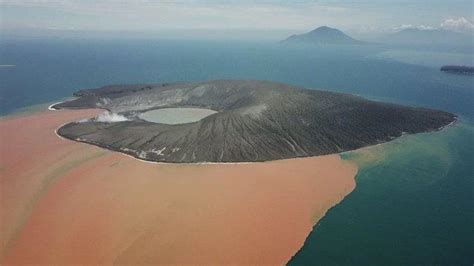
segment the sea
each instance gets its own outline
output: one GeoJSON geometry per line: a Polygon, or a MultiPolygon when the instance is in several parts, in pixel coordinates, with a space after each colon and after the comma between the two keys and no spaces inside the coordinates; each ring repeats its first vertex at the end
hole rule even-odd
{"type": "Polygon", "coordinates": [[[301,46],[287,45],[274,41],[120,39],[26,39],[2,38],[0,42],[0,115],[6,116],[39,104],[54,102],[71,96],[75,90],[113,84],[138,83],[155,83],[225,79],[245,79],[278,81],[308,88],[351,93],[375,100],[445,110],[457,114],[459,119],[455,124],[437,132],[404,136],[388,143],[341,154],[342,159],[356,163],[359,167],[355,190],[340,203],[328,211],[327,215],[316,224],[301,248],[287,264],[292,265],[474,265],[474,76],[443,73],[438,68],[446,64],[474,65],[474,47],[400,47],[378,44],[358,46],[301,46]]]}

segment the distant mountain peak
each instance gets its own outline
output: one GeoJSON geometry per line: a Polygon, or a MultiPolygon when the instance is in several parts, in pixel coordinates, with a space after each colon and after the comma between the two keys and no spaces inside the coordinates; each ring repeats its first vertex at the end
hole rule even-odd
{"type": "Polygon", "coordinates": [[[326,32],[331,31],[337,31],[343,33],[340,30],[326,26],[321,26],[311,31],[311,33],[323,32],[326,31],[326,32]]]}
{"type": "Polygon", "coordinates": [[[362,42],[354,39],[341,31],[337,29],[326,26],[321,26],[307,33],[302,34],[298,35],[292,35],[283,42],[294,43],[303,43],[324,44],[361,44],[362,42]]]}

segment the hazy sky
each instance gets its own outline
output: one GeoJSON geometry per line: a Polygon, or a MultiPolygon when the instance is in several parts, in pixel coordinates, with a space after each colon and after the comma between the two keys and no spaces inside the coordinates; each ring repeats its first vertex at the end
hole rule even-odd
{"type": "Polygon", "coordinates": [[[62,30],[149,31],[194,29],[209,30],[293,30],[303,32],[322,25],[337,27],[350,32],[385,32],[405,27],[434,28],[447,28],[462,31],[474,31],[474,0],[403,0],[399,1],[385,0],[364,0],[278,1],[172,1],[126,0],[119,1],[105,0],[57,0],[0,0],[0,23],[2,31],[10,31],[19,29],[40,30],[62,30]]]}

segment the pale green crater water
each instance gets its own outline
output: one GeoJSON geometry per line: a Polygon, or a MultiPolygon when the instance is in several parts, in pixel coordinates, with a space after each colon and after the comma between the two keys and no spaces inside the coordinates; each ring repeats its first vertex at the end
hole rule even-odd
{"type": "Polygon", "coordinates": [[[139,118],[150,122],[166,124],[182,124],[194,122],[198,121],[217,112],[213,110],[208,109],[196,108],[166,108],[162,109],[158,109],[145,112],[139,115],[139,118]]]}

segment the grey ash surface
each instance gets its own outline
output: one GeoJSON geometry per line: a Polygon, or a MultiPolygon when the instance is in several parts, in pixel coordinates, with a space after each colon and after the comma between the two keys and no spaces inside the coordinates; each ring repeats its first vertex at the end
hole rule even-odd
{"type": "Polygon", "coordinates": [[[265,81],[218,80],[198,83],[108,86],[96,89],[82,90],[74,94],[80,98],[56,105],[53,108],[102,108],[129,117],[129,121],[106,123],[93,120],[69,123],[60,128],[57,133],[64,137],[92,144],[131,155],[138,158],[151,161],[184,163],[207,162],[252,162],[338,153],[388,141],[400,136],[404,133],[416,133],[436,130],[454,121],[457,117],[450,113],[430,109],[410,107],[371,101],[353,95],[315,90],[309,90],[285,84],[265,81]],[[170,107],[188,107],[212,109],[219,112],[192,123],[173,125],[153,123],[139,119],[137,115],[148,110],[170,107]]]}

